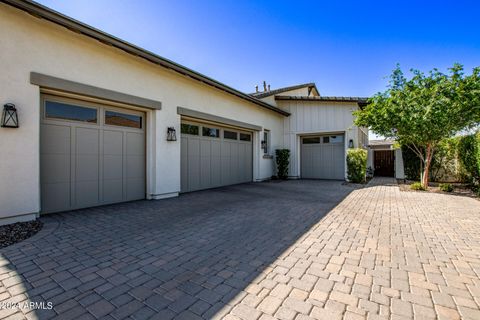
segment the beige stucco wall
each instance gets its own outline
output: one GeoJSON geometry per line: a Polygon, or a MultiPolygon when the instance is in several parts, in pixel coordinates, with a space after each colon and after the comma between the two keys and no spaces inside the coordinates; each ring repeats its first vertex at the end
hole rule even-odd
{"type": "MultiPolygon", "coordinates": [[[[40,87],[29,84],[29,76],[32,71],[162,102],[162,111],[149,111],[147,118],[147,192],[154,197],[174,195],[180,188],[180,142],[166,142],[165,137],[167,126],[174,126],[179,134],[180,130],[180,117],[175,110],[179,106],[264,127],[272,131],[272,150],[283,145],[283,116],[246,101],[163,68],[46,21],[34,17],[4,4],[0,4],[0,104],[11,102],[18,107],[20,129],[0,129],[0,149],[2,153],[0,164],[0,218],[16,215],[34,213],[40,211],[39,160],[40,87]]],[[[272,160],[260,156],[259,136],[255,134],[254,149],[254,179],[269,178],[273,172],[272,160]]]]}
{"type": "Polygon", "coordinates": [[[300,136],[319,133],[345,133],[345,149],[347,149],[349,140],[353,139],[355,147],[358,146],[359,129],[353,123],[354,118],[352,112],[358,109],[357,103],[343,102],[302,101],[298,100],[281,100],[276,102],[279,107],[291,113],[290,117],[284,119],[284,143],[285,147],[291,150],[291,155],[289,173],[290,177],[300,177],[300,136]]]}

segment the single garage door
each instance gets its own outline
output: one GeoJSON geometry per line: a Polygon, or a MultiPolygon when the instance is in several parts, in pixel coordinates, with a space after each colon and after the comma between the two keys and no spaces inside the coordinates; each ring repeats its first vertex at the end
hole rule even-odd
{"type": "Polygon", "coordinates": [[[63,211],[145,198],[145,117],[143,113],[132,110],[101,105],[93,103],[45,95],[42,99],[41,136],[41,205],[43,213],[63,211]]]}
{"type": "Polygon", "coordinates": [[[320,136],[310,136],[301,138],[301,174],[302,178],[319,179],[326,179],[345,180],[345,154],[344,135],[322,135],[320,136]]]}
{"type": "Polygon", "coordinates": [[[248,182],[252,181],[253,176],[252,151],[252,133],[247,131],[238,130],[211,124],[204,124],[193,122],[187,122],[183,121],[181,125],[181,192],[187,192],[223,186],[248,182]]]}

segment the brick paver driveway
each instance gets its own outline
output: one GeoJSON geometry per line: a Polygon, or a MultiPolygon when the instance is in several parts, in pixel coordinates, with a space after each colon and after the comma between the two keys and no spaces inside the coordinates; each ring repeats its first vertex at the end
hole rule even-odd
{"type": "Polygon", "coordinates": [[[295,181],[249,184],[188,194],[175,199],[139,202],[103,207],[44,217],[45,227],[39,234],[22,243],[0,250],[1,303],[0,318],[74,318],[193,319],[207,318],[244,319],[406,319],[415,317],[420,319],[480,319],[480,202],[474,199],[438,194],[400,192],[391,180],[375,180],[368,187],[357,189],[337,182],[317,181],[295,181]],[[24,304],[9,306],[5,302],[53,302],[53,310],[26,309],[24,304]]]}

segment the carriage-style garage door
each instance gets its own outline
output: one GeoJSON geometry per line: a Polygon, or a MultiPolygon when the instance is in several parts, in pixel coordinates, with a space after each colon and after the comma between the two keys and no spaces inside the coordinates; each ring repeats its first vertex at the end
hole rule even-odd
{"type": "Polygon", "coordinates": [[[145,115],[137,111],[46,95],[42,97],[41,138],[41,205],[43,213],[62,211],[145,198],[145,115]]]}
{"type": "Polygon", "coordinates": [[[301,178],[320,179],[324,179],[345,180],[345,154],[344,135],[322,135],[320,136],[310,136],[301,138],[301,178]]]}
{"type": "Polygon", "coordinates": [[[243,131],[212,124],[205,124],[193,122],[182,121],[181,128],[181,192],[187,192],[223,186],[248,182],[252,181],[253,175],[252,150],[252,133],[247,131],[243,131]]]}

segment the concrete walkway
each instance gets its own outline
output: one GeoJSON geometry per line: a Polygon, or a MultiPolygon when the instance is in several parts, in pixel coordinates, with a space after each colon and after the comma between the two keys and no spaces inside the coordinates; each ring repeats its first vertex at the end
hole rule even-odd
{"type": "Polygon", "coordinates": [[[480,202],[474,199],[449,195],[400,191],[392,179],[375,179],[367,187],[357,189],[339,182],[319,181],[295,181],[249,184],[188,194],[175,199],[160,201],[143,201],[84,210],[44,217],[45,227],[38,235],[19,244],[0,250],[0,302],[0,318],[131,319],[338,319],[480,319],[480,202]],[[52,309],[38,305],[27,308],[23,304],[6,307],[6,302],[22,302],[53,303],[52,309]]]}

